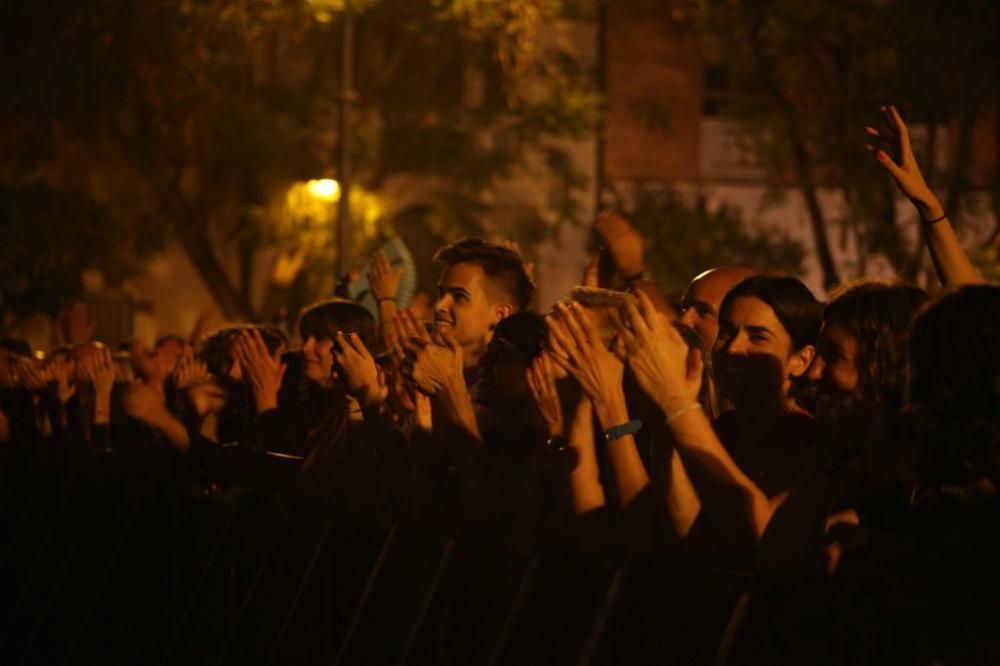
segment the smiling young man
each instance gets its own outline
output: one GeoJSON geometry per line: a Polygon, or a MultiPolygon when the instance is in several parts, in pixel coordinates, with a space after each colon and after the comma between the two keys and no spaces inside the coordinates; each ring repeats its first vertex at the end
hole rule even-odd
{"type": "Polygon", "coordinates": [[[463,361],[466,368],[475,367],[490,341],[495,326],[504,318],[514,313],[527,309],[533,299],[535,288],[526,272],[521,257],[515,252],[505,247],[478,238],[467,238],[440,249],[434,259],[444,268],[438,284],[438,298],[434,305],[434,324],[438,339],[443,330],[448,330],[463,351],[463,361]]]}

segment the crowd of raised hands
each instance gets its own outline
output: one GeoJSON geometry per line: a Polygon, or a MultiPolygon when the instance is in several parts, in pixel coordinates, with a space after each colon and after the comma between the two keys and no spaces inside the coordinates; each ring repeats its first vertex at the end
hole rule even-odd
{"type": "Polygon", "coordinates": [[[835,575],[861,533],[889,531],[910,536],[914,525],[937,525],[941,514],[992,504],[1000,473],[1000,288],[983,284],[914,158],[906,127],[895,108],[885,107],[885,129],[866,128],[872,152],[915,208],[944,290],[933,299],[915,286],[865,281],[837,291],[823,304],[796,278],[767,274],[767,267],[705,267],[683,295],[659,292],[639,233],[620,215],[602,212],[593,227],[601,248],[583,270],[580,285],[544,313],[531,311],[534,272],[516,245],[467,239],[441,249],[439,290],[431,312],[420,312],[397,300],[402,271],[380,252],[371,259],[367,276],[376,311],[340,298],[305,308],[294,332],[257,324],[222,327],[193,339],[167,336],[151,351],[136,342],[115,352],[83,335],[41,359],[11,341],[0,362],[0,437],[8,470],[43,468],[113,457],[160,470],[153,477],[218,493],[246,486],[330,495],[359,511],[468,531],[511,549],[561,543],[633,556],[669,550],[720,557],[774,576],[835,575]]]}

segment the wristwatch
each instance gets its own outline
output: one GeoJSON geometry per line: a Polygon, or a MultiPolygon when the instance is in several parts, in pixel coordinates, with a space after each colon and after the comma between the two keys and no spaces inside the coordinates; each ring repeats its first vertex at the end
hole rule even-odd
{"type": "Polygon", "coordinates": [[[637,433],[642,428],[642,421],[634,419],[623,424],[612,427],[604,431],[605,443],[609,443],[620,438],[637,433]]]}

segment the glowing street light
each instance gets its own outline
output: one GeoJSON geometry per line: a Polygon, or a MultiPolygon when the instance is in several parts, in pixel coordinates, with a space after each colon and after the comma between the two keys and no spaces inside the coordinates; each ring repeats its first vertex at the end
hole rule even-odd
{"type": "Polygon", "coordinates": [[[340,185],[336,180],[330,179],[320,179],[316,180],[309,180],[307,184],[307,191],[313,198],[331,201],[335,201],[339,200],[340,194],[340,185]]]}

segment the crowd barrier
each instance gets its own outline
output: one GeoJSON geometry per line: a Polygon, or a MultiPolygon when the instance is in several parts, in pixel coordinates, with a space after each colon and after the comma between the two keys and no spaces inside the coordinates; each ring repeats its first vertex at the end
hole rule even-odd
{"type": "Polygon", "coordinates": [[[321,664],[356,666],[374,664],[727,664],[747,613],[752,585],[750,575],[673,557],[625,564],[572,552],[542,552],[530,557],[490,552],[437,532],[357,521],[329,500],[253,493],[213,496],[175,490],[131,488],[119,482],[94,482],[67,490],[64,484],[33,481],[6,488],[0,502],[0,664],[321,664]]]}

